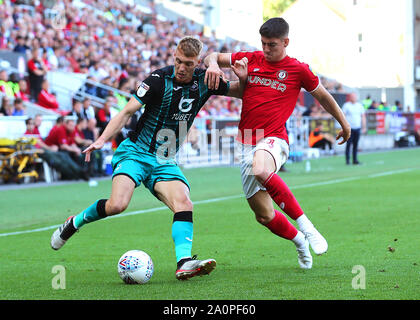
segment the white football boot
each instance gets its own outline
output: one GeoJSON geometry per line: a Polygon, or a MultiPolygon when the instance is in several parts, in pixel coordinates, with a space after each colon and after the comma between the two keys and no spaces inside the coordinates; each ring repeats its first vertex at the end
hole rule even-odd
{"type": "Polygon", "coordinates": [[[310,245],[315,254],[320,255],[321,255],[327,252],[328,248],[328,244],[325,238],[318,232],[314,226],[311,226],[313,227],[303,230],[301,230],[309,242],[310,245]]]}
{"type": "Polygon", "coordinates": [[[305,238],[304,244],[300,246],[296,246],[296,250],[298,254],[298,262],[301,268],[304,269],[311,269],[313,261],[312,256],[310,252],[309,245],[309,241],[305,238]]]}

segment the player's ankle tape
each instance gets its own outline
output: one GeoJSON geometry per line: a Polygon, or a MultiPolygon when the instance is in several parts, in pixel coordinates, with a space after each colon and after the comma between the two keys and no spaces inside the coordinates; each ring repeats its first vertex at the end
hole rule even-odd
{"type": "Polygon", "coordinates": [[[173,222],[178,221],[180,221],[193,222],[192,211],[183,211],[175,213],[173,218],[173,222]]]}
{"type": "Polygon", "coordinates": [[[99,217],[104,218],[107,216],[105,209],[105,206],[107,199],[100,199],[102,200],[98,200],[97,207],[97,212],[99,217]]]}

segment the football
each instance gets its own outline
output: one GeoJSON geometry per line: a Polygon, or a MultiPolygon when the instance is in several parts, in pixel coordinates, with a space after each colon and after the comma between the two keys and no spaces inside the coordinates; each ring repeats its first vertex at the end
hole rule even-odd
{"type": "Polygon", "coordinates": [[[122,255],[118,262],[118,273],[121,279],[127,284],[142,284],[146,283],[150,280],[152,276],[154,271],[154,267],[153,262],[151,258],[148,254],[143,251],[139,250],[130,250],[122,255]]]}

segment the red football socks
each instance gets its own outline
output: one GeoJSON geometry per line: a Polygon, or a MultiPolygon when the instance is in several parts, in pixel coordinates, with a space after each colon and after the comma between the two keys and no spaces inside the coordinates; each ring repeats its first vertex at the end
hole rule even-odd
{"type": "Polygon", "coordinates": [[[271,197],[276,204],[291,218],[295,220],[303,214],[303,211],[300,206],[293,194],[289,188],[283,180],[274,172],[267,178],[268,179],[264,182],[264,186],[271,197]]]}
{"type": "Polygon", "coordinates": [[[286,239],[291,240],[295,238],[298,232],[298,231],[281,212],[275,210],[275,215],[274,217],[266,226],[270,231],[279,236],[286,239]]]}

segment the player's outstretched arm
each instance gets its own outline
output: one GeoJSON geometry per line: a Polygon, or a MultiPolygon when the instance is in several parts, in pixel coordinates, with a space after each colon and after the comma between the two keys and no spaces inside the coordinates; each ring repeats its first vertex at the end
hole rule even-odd
{"type": "Polygon", "coordinates": [[[323,108],[333,116],[340,124],[342,128],[336,137],[336,140],[343,139],[337,143],[339,144],[344,144],[350,137],[351,132],[351,128],[344,114],[339,106],[335,100],[329,92],[324,88],[322,84],[319,84],[318,88],[311,93],[313,97],[319,101],[323,108]]]}
{"type": "Polygon", "coordinates": [[[130,118],[138,109],[142,107],[142,104],[139,103],[138,100],[132,97],[125,106],[116,116],[111,119],[103,132],[100,137],[83,151],[85,155],[85,161],[88,162],[90,161],[90,156],[92,151],[97,150],[102,148],[107,141],[108,141],[121,130],[130,118]]]}
{"type": "Polygon", "coordinates": [[[204,80],[204,82],[210,90],[217,90],[219,86],[220,80],[220,76],[226,82],[225,76],[223,72],[220,68],[231,68],[231,53],[219,53],[215,52],[210,54],[204,59],[204,63],[207,68],[204,80]]]}

